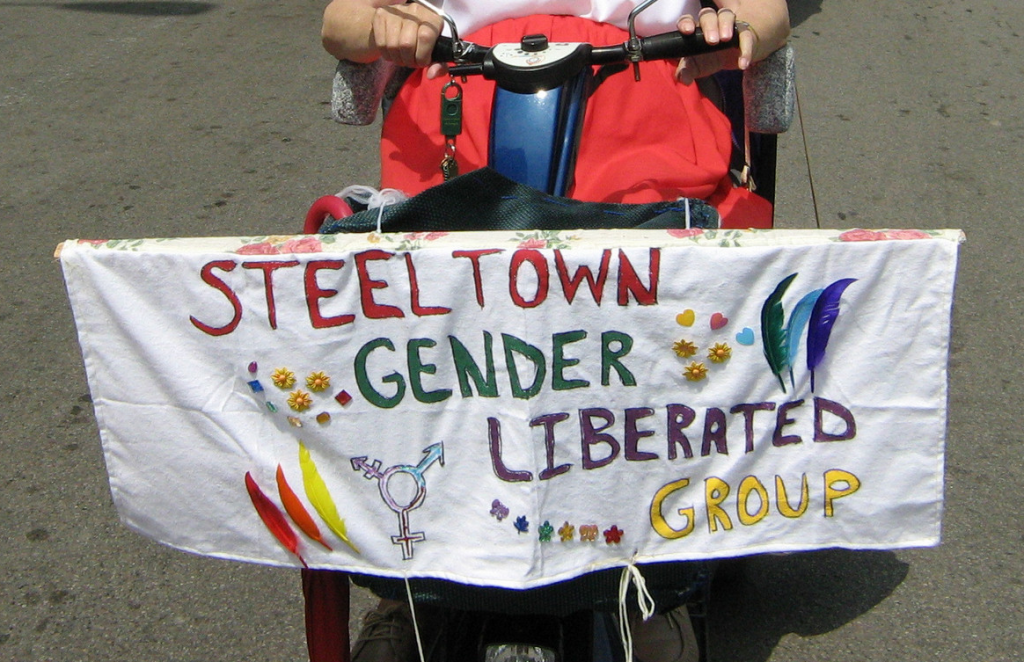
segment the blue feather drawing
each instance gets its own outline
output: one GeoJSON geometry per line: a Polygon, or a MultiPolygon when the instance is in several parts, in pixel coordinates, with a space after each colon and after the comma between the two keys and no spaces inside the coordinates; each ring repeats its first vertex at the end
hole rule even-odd
{"type": "Polygon", "coordinates": [[[806,330],[806,365],[810,375],[811,392],[815,390],[815,370],[822,364],[833,327],[839,314],[841,299],[846,289],[858,279],[850,278],[839,279],[824,288],[814,290],[804,295],[793,308],[787,320],[782,298],[798,274],[794,272],[779,282],[764,303],[761,310],[761,336],[765,358],[772,372],[778,380],[784,393],[786,389],[783,373],[788,371],[790,384],[796,389],[794,371],[800,349],[800,339],[806,330]]]}
{"type": "Polygon", "coordinates": [[[799,352],[800,344],[799,340],[810,317],[813,309],[824,289],[817,289],[804,296],[796,305],[791,313],[786,329],[786,334],[788,341],[788,352],[786,361],[788,365],[791,384],[795,387],[793,368],[796,363],[796,358],[799,352]]]}
{"type": "Polygon", "coordinates": [[[806,364],[811,376],[811,391],[814,392],[815,384],[815,370],[823,361],[832,330],[839,313],[841,297],[847,287],[857,280],[847,278],[838,280],[824,288],[814,304],[808,323],[807,340],[807,359],[806,364]]]}

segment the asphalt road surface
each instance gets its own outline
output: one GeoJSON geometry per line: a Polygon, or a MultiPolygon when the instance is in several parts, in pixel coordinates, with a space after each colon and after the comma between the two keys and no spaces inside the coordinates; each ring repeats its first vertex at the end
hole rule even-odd
{"type": "MultiPolygon", "coordinates": [[[[376,184],[375,128],[338,127],[329,119],[328,104],[333,63],[317,43],[322,4],[305,0],[218,2],[0,0],[0,500],[0,660],[299,661],[305,655],[298,573],[188,556],[135,535],[120,525],[111,500],[74,328],[53,248],[65,238],[260,234],[297,232],[310,201],[351,183],[376,184]]],[[[712,643],[715,662],[970,660],[1024,660],[1023,435],[1019,426],[1024,387],[1022,268],[1019,263],[1024,129],[1024,3],[953,0],[794,0],[791,4],[798,57],[801,122],[780,141],[779,227],[949,227],[965,229],[954,318],[943,544],[935,548],[890,553],[837,551],[750,560],[715,592],[712,643]]],[[[887,370],[865,358],[864,370],[887,370]]]]}

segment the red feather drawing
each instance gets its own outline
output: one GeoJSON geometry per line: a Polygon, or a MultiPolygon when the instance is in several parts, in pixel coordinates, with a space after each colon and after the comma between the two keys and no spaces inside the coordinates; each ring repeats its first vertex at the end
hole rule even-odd
{"type": "Polygon", "coordinates": [[[245,475],[245,484],[253,505],[263,522],[278,541],[300,560],[304,567],[308,567],[298,550],[299,539],[288,523],[284,515],[274,502],[269,499],[262,491],[248,471],[245,475]]]}

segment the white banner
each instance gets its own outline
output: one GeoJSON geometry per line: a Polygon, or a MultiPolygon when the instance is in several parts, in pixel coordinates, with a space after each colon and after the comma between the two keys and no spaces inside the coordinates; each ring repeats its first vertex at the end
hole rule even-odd
{"type": "Polygon", "coordinates": [[[514,588],[531,587],[626,563],[837,547],[897,548],[938,543],[942,505],[948,340],[959,231],[688,231],[431,234],[65,242],[61,255],[117,507],[126,525],[161,542],[200,554],[258,562],[443,579],[514,588]]]}

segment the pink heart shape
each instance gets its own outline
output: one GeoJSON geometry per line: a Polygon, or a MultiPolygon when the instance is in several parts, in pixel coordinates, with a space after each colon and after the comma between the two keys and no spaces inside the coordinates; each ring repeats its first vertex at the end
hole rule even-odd
{"type": "Polygon", "coordinates": [[[729,321],[723,314],[717,312],[712,314],[710,321],[710,326],[712,330],[718,330],[726,326],[729,321]]]}

